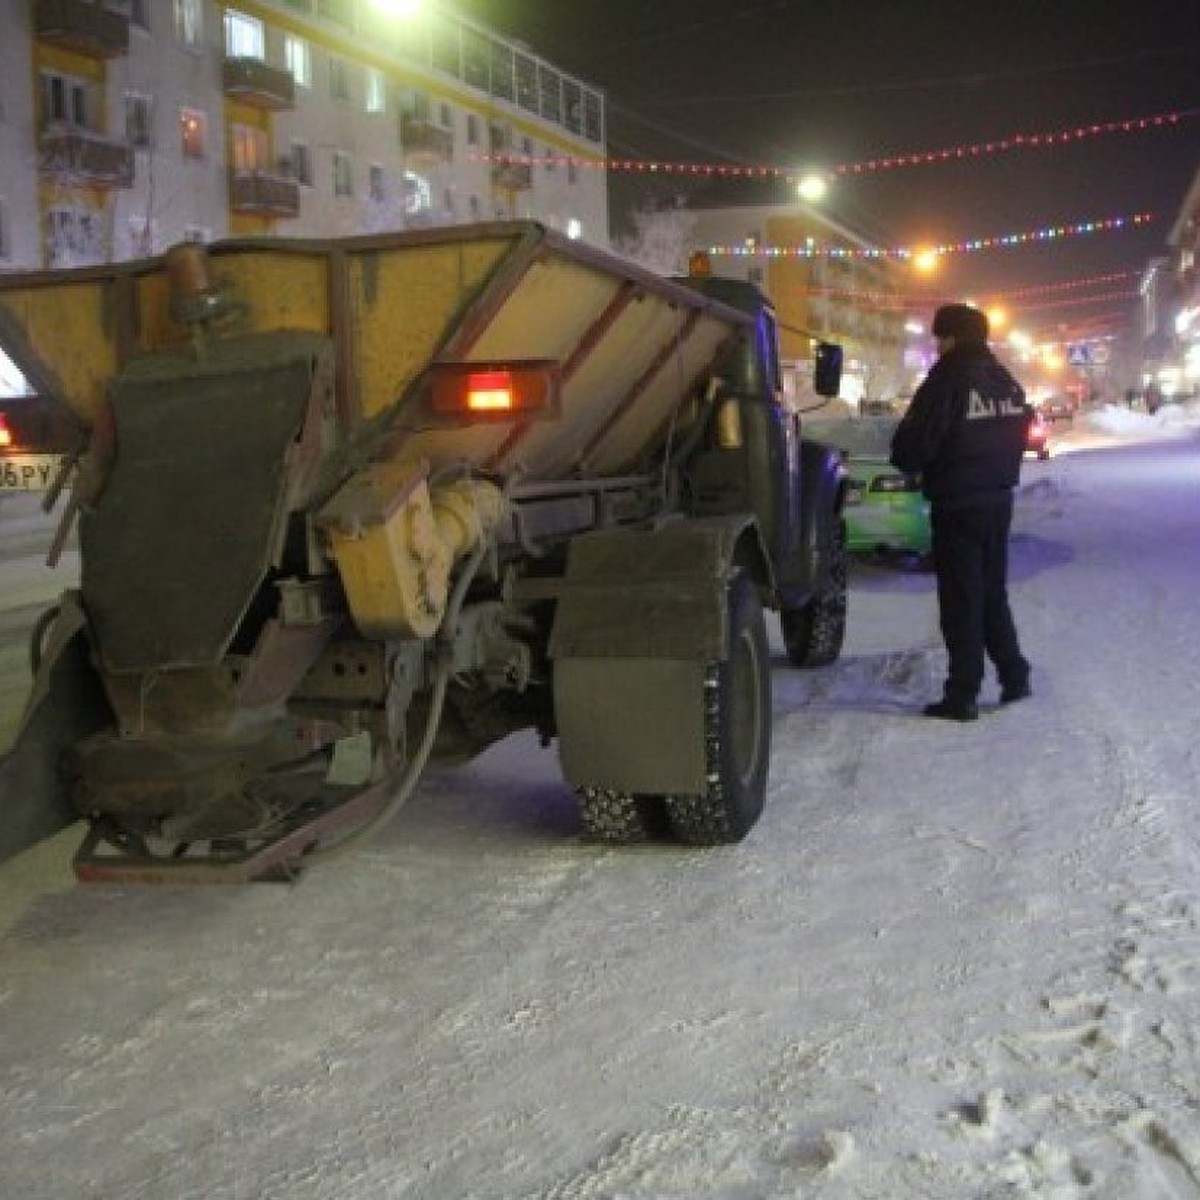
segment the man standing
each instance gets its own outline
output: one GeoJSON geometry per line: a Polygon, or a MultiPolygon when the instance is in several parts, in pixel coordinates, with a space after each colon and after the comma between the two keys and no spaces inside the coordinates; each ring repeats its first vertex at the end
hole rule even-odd
{"type": "Polygon", "coordinates": [[[964,303],[939,307],[931,325],[940,356],[916,392],[891,441],[891,461],[901,472],[922,477],[923,492],[931,503],[932,540],[941,630],[949,658],[943,698],[924,707],[927,716],[960,721],[977,719],[977,696],[984,677],[985,654],[994,663],[1001,688],[1000,701],[1004,705],[1030,696],[1030,665],[1022,655],[1007,596],[1008,539],[1013,507],[1012,491],[1017,483],[1031,414],[1021,387],[987,347],[989,324],[983,312],[964,303]]]}

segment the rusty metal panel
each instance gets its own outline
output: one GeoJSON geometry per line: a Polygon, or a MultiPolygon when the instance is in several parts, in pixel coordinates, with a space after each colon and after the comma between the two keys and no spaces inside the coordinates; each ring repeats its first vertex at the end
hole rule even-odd
{"type": "Polygon", "coordinates": [[[310,399],[316,362],[326,340],[295,337],[280,340],[256,339],[224,348],[224,353],[190,364],[183,360],[146,360],[142,371],[120,377],[113,390],[117,453],[98,503],[81,519],[82,590],[103,662],[111,671],[126,672],[215,663],[223,655],[272,562],[287,486],[288,453],[301,428],[310,399]]]}

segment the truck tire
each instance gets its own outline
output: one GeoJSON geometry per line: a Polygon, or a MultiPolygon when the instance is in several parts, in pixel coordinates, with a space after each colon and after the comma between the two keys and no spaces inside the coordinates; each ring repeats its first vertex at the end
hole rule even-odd
{"type": "Polygon", "coordinates": [[[802,607],[781,610],[781,629],[789,660],[795,667],[812,668],[829,665],[839,657],[844,641],[847,611],[848,556],[844,523],[839,520],[836,524],[830,548],[830,571],[827,586],[802,607]]]}
{"type": "Polygon", "coordinates": [[[743,573],[733,578],[729,591],[729,652],[727,661],[711,664],[705,682],[705,728],[707,791],[701,795],[668,795],[665,801],[670,828],[679,840],[692,845],[716,845],[741,841],[757,821],[763,809],[771,741],[771,703],[769,650],[762,608],[753,581],[743,573]]]}
{"type": "Polygon", "coordinates": [[[590,785],[576,788],[585,840],[620,844],[643,842],[660,837],[667,831],[667,818],[662,797],[632,794],[602,787],[590,785]]]}

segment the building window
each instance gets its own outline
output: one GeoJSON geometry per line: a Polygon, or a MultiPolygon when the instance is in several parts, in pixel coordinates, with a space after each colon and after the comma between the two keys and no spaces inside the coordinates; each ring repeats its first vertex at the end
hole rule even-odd
{"type": "Polygon", "coordinates": [[[94,264],[104,260],[106,248],[102,225],[96,214],[87,209],[64,206],[49,209],[47,213],[47,249],[50,266],[72,266],[94,264]]]}
{"type": "Polygon", "coordinates": [[[351,0],[317,0],[317,13],[319,17],[348,29],[353,26],[352,13],[353,6],[351,0]]]}
{"type": "Polygon", "coordinates": [[[313,181],[311,155],[309,145],[302,141],[292,141],[290,149],[289,165],[292,176],[301,184],[305,186],[312,186],[313,181]]]}
{"type": "Polygon", "coordinates": [[[470,195],[468,207],[471,220],[476,221],[480,219],[481,215],[481,204],[478,195],[470,195]]]}
{"type": "Polygon", "coordinates": [[[372,201],[381,204],[385,198],[385,179],[383,166],[379,164],[371,164],[369,168],[369,194],[372,201]]]}
{"type": "Polygon", "coordinates": [[[403,115],[411,120],[425,122],[430,120],[430,102],[427,93],[419,89],[406,89],[401,97],[401,106],[403,115]]]}
{"type": "Polygon", "coordinates": [[[129,18],[130,24],[143,30],[149,30],[148,13],[150,5],[149,0],[109,0],[108,7],[129,18]]]}
{"type": "Polygon", "coordinates": [[[386,105],[386,86],[384,76],[379,70],[368,67],[365,78],[365,109],[367,113],[384,113],[386,105]]]}
{"type": "Polygon", "coordinates": [[[512,102],[516,95],[516,85],[513,50],[498,42],[493,42],[491,49],[491,93],[498,98],[512,102]]]}
{"type": "Polygon", "coordinates": [[[185,159],[203,159],[205,155],[206,131],[206,118],[204,113],[197,109],[183,108],[181,112],[181,126],[182,154],[185,159]]]}
{"type": "Polygon", "coordinates": [[[575,159],[572,158],[567,161],[568,184],[572,186],[578,184],[578,165],[575,159]]]}
{"type": "Polygon", "coordinates": [[[311,50],[308,43],[304,39],[288,34],[284,40],[285,60],[287,68],[292,75],[296,85],[307,88],[312,86],[311,50]]]}
{"type": "Polygon", "coordinates": [[[152,98],[143,94],[128,92],[124,96],[125,118],[125,138],[132,147],[143,149],[151,148],[152,142],[152,98]]]}
{"type": "Polygon", "coordinates": [[[199,49],[202,41],[202,0],[174,0],[175,29],[177,39],[186,47],[199,49]]]}
{"type": "Polygon", "coordinates": [[[349,154],[336,150],[333,154],[333,191],[335,196],[351,196],[353,192],[352,165],[349,154]]]}
{"type": "Polygon", "coordinates": [[[10,257],[8,225],[7,215],[3,198],[0,198],[0,259],[6,259],[10,257]]]}
{"type": "Polygon", "coordinates": [[[479,117],[475,114],[467,114],[466,134],[468,145],[475,146],[479,145],[480,141],[480,124],[479,117]]]}
{"type": "Polygon", "coordinates": [[[183,235],[184,241],[199,243],[208,243],[211,239],[211,231],[209,228],[195,225],[190,225],[184,228],[183,235]]]}
{"type": "Polygon", "coordinates": [[[404,211],[409,216],[417,216],[429,213],[432,208],[432,191],[429,178],[407,169],[404,173],[404,211]]]}
{"type": "Polygon", "coordinates": [[[442,102],[439,107],[439,122],[442,128],[453,129],[453,113],[451,104],[442,102]]]}
{"type": "Polygon", "coordinates": [[[346,60],[331,53],[328,60],[329,76],[329,88],[331,97],[344,100],[349,98],[349,69],[346,60]]]}
{"type": "Polygon", "coordinates": [[[265,57],[265,46],[263,25],[261,21],[232,10],[225,10],[225,36],[226,56],[233,58],[249,58],[261,60],[265,57]]]}
{"type": "Polygon", "coordinates": [[[46,72],[42,74],[43,125],[56,124],[89,129],[88,117],[90,109],[88,87],[83,81],[55,73],[46,72]]]}
{"type": "Polygon", "coordinates": [[[231,159],[234,170],[239,173],[248,174],[264,171],[267,160],[267,136],[265,131],[256,127],[234,122],[230,127],[231,159]]]}
{"type": "Polygon", "coordinates": [[[544,66],[539,66],[538,78],[539,82],[539,99],[541,116],[556,123],[561,121],[561,77],[556,71],[544,66]]]}
{"type": "Polygon", "coordinates": [[[521,107],[533,113],[538,113],[537,74],[537,65],[534,59],[524,54],[516,54],[516,100],[521,107]]]}

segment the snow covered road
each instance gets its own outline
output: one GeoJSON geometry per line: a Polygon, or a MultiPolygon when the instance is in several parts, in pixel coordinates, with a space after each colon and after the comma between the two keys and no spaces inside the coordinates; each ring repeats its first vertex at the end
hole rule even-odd
{"type": "Polygon", "coordinates": [[[1013,606],[1033,671],[1034,698],[999,712],[987,691],[981,721],[964,727],[917,716],[943,670],[931,576],[863,564],[854,569],[848,649],[834,667],[806,674],[785,667],[776,628],[775,738],[767,813],[743,845],[706,852],[663,846],[619,850],[583,844],[553,753],[514,737],[464,769],[431,777],[395,823],[365,849],[313,870],[296,885],[194,890],[74,886],[66,869],[77,830],[0,868],[0,1198],[420,1198],[934,1198],[1013,1196],[1123,1200],[1200,1197],[1200,817],[1196,725],[1200,704],[1200,443],[1193,423],[1124,425],[1114,417],[1068,436],[1076,451],[1026,465],[1013,542],[1013,606]]]}

